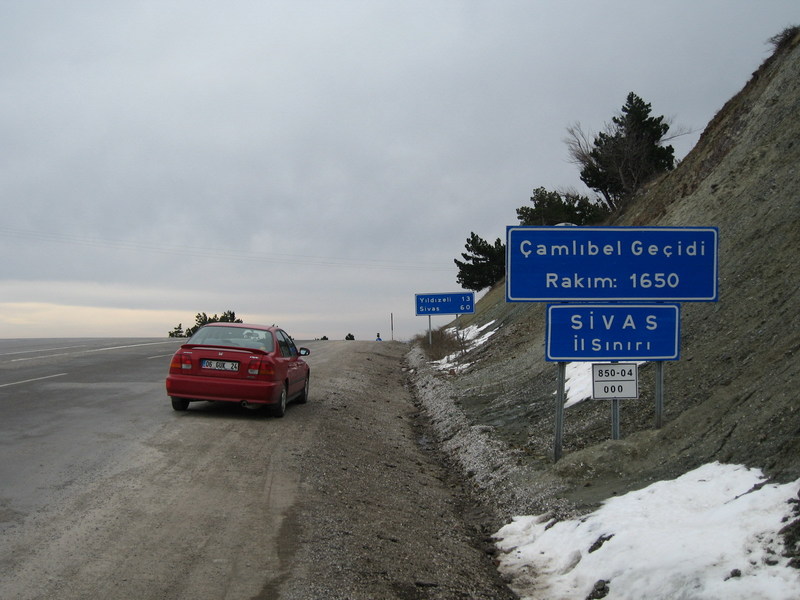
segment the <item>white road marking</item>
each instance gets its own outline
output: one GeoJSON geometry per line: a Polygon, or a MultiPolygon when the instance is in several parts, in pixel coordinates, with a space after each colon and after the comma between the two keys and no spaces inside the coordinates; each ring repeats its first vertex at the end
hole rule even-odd
{"type": "Polygon", "coordinates": [[[42,359],[81,353],[90,353],[137,347],[154,345],[169,344],[174,344],[174,341],[161,341],[159,342],[153,342],[132,344],[117,346],[106,347],[83,350],[76,352],[68,352],[53,354],[27,357],[12,359],[8,362],[17,362],[42,359]]]}
{"type": "Polygon", "coordinates": [[[13,382],[4,384],[0,384],[0,388],[28,383],[48,379],[67,375],[67,373],[60,373],[41,377],[13,382]]]}
{"type": "Polygon", "coordinates": [[[8,356],[20,354],[30,354],[40,352],[44,352],[77,348],[82,348],[86,345],[76,345],[74,346],[70,346],[50,348],[19,351],[2,353],[1,352],[0,356],[8,356]]]}

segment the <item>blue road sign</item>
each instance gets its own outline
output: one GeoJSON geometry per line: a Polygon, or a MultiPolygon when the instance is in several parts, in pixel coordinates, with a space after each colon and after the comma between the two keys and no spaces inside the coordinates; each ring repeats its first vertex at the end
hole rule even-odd
{"type": "Polygon", "coordinates": [[[474,313],[475,300],[474,299],[474,292],[455,292],[451,293],[440,293],[416,294],[416,315],[449,314],[469,314],[474,313]]]}
{"type": "Polygon", "coordinates": [[[584,304],[577,303],[547,305],[546,360],[560,362],[606,360],[679,360],[680,350],[680,306],[676,304],[584,304]]]}
{"type": "Polygon", "coordinates": [[[718,301],[718,229],[713,227],[511,227],[507,227],[506,300],[512,302],[590,301],[718,301]]]}

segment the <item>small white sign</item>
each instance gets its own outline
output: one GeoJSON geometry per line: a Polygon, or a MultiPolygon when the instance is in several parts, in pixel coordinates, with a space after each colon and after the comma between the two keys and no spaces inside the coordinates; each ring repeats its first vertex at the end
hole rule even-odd
{"type": "Polygon", "coordinates": [[[592,364],[593,384],[593,399],[635,399],[639,397],[638,384],[638,365],[633,363],[592,364]]]}

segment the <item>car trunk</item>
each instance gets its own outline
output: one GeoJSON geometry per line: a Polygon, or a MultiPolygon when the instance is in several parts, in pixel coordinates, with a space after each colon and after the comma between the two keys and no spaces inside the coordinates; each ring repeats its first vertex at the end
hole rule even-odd
{"type": "Polygon", "coordinates": [[[248,348],[238,348],[217,346],[191,345],[184,345],[181,352],[182,368],[183,372],[204,377],[249,380],[270,378],[274,373],[272,362],[265,351],[248,348]]]}

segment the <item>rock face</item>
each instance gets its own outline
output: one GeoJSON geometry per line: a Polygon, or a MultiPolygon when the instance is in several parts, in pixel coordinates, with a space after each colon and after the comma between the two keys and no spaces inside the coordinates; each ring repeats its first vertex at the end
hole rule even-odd
{"type": "Polygon", "coordinates": [[[798,409],[800,362],[800,259],[800,137],[800,39],[796,35],[792,44],[766,62],[743,89],[717,115],[674,177],[667,177],[626,216],[623,225],[647,219],[655,206],[661,214],[650,222],[655,225],[717,225],[720,230],[720,303],[712,305],[686,305],[683,311],[685,326],[683,339],[685,360],[677,365],[671,378],[676,393],[673,428],[686,430],[693,462],[716,460],[761,466],[774,475],[800,477],[800,415],[798,409]]]}
{"type": "Polygon", "coordinates": [[[463,419],[472,437],[483,437],[474,447],[452,450],[477,488],[504,498],[496,504],[501,513],[553,510],[559,512],[585,509],[608,496],[644,486],[657,479],[673,477],[709,461],[732,462],[758,467],[779,481],[800,478],[800,191],[800,34],[789,37],[711,121],[693,150],[674,171],[653,182],[609,224],[644,226],[717,226],[720,238],[720,300],[716,303],[683,303],[681,361],[666,364],[664,427],[654,429],[653,365],[643,365],[640,370],[642,398],[622,405],[622,439],[610,441],[610,405],[602,401],[585,401],[566,409],[563,458],[554,465],[552,455],[556,366],[544,360],[545,313],[542,304],[505,304],[503,282],[487,293],[477,305],[475,314],[459,318],[458,327],[491,325],[495,335],[462,358],[458,376],[441,375],[438,386],[427,379],[419,397],[435,402],[444,437],[453,441],[452,422],[463,419]],[[491,447],[490,468],[483,473],[474,454],[479,447],[491,447]],[[442,416],[442,403],[449,398],[448,416],[442,416]]]}

